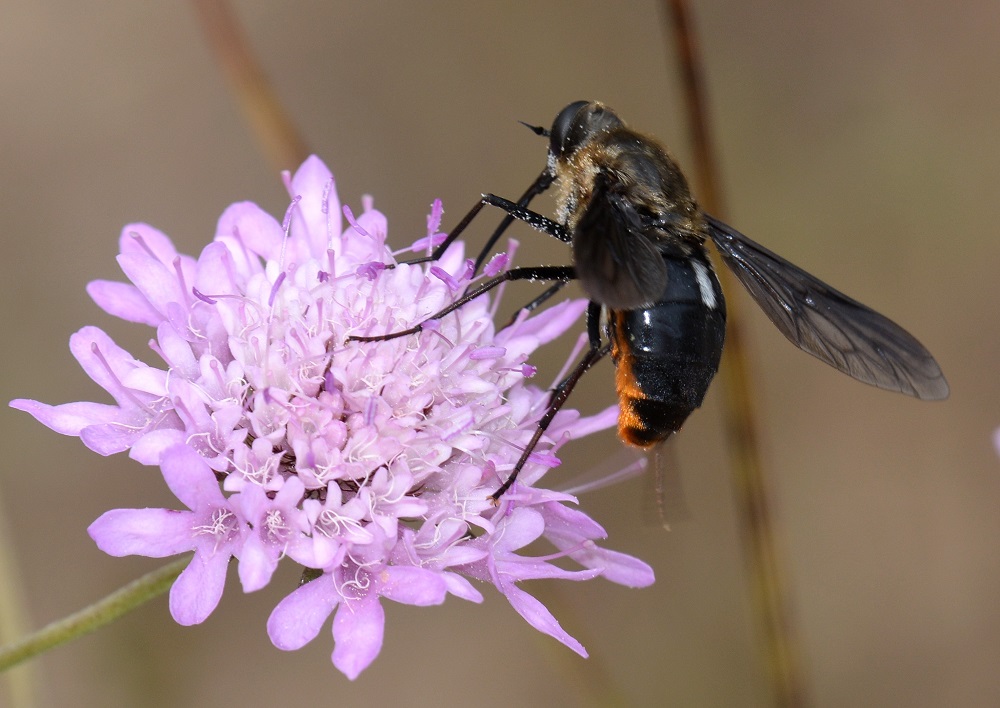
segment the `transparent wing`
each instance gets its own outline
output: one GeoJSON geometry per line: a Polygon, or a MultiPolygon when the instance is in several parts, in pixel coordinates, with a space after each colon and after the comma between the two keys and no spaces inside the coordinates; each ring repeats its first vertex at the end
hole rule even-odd
{"type": "Polygon", "coordinates": [[[725,262],[778,329],[797,346],[857,380],[885,389],[928,400],[945,399],[949,393],[949,387],[936,361],[920,342],[894,322],[829,286],[715,218],[706,215],[710,234],[725,262]]]}

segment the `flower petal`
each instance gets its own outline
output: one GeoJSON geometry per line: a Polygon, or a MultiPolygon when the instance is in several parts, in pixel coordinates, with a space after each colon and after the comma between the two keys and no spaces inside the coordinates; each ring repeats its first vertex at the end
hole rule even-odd
{"type": "Polygon", "coordinates": [[[191,509],[205,508],[214,505],[223,505],[225,501],[213,472],[203,458],[186,445],[176,445],[165,450],[161,456],[160,465],[165,480],[176,497],[191,509]]]}
{"type": "Polygon", "coordinates": [[[144,465],[158,465],[164,451],[173,446],[183,444],[185,437],[184,431],[177,429],[158,429],[146,433],[131,446],[128,456],[144,465]]]}
{"type": "Polygon", "coordinates": [[[387,566],[379,572],[379,595],[400,603],[422,606],[436,605],[443,603],[447,594],[447,584],[440,573],[425,569],[411,566],[387,566]]]}
{"type": "Polygon", "coordinates": [[[143,434],[143,427],[131,426],[115,423],[89,426],[80,431],[81,441],[90,449],[102,455],[107,456],[129,449],[143,434]]]}
{"type": "Polygon", "coordinates": [[[176,273],[163,263],[146,253],[121,254],[116,258],[123,272],[134,284],[153,309],[160,314],[160,319],[167,315],[169,304],[182,301],[183,296],[176,273]]]}
{"type": "Polygon", "coordinates": [[[71,352],[92,380],[110,393],[123,408],[136,408],[139,404],[135,394],[124,387],[121,382],[133,369],[147,367],[144,363],[137,360],[125,350],[117,345],[107,334],[97,327],[89,326],[82,328],[71,336],[70,341],[71,352]]]}
{"type": "Polygon", "coordinates": [[[117,509],[106,512],[89,526],[88,533],[102,551],[113,556],[140,555],[150,557],[166,557],[194,549],[191,526],[192,520],[191,513],[162,509],[117,509]]]}
{"type": "Polygon", "coordinates": [[[314,155],[310,155],[303,163],[292,178],[290,188],[290,197],[302,197],[294,211],[291,228],[294,238],[308,247],[308,254],[315,258],[322,256],[330,243],[331,235],[341,235],[340,225],[341,210],[332,174],[322,160],[314,155]]]}
{"type": "Polygon", "coordinates": [[[170,238],[161,231],[145,223],[135,223],[124,226],[119,241],[119,245],[121,253],[135,254],[142,253],[153,256],[163,263],[171,263],[178,254],[170,238]]]}
{"type": "Polygon", "coordinates": [[[341,605],[338,609],[333,622],[333,634],[335,642],[335,648],[332,655],[333,664],[350,679],[354,679],[377,657],[382,645],[384,633],[384,612],[377,594],[371,593],[363,597],[341,605]]]}
{"type": "Polygon", "coordinates": [[[132,284],[103,280],[96,280],[89,283],[86,287],[87,292],[97,305],[106,312],[127,321],[156,327],[163,319],[162,314],[155,309],[141,292],[132,284]]]}
{"type": "MultiPolygon", "coordinates": [[[[628,587],[636,588],[650,586],[655,580],[654,570],[647,564],[639,559],[620,552],[606,549],[595,549],[600,552],[594,554],[595,558],[600,560],[603,577],[612,582],[628,587]]],[[[580,561],[575,554],[571,554],[572,557],[585,565],[594,561],[580,561]]]]}
{"type": "Polygon", "coordinates": [[[174,583],[170,591],[169,602],[171,614],[179,624],[187,626],[201,623],[212,613],[220,600],[223,592],[230,555],[223,553],[208,554],[199,552],[195,554],[191,562],[174,583]]]}
{"type": "Polygon", "coordinates": [[[470,582],[458,574],[449,572],[446,572],[441,574],[445,581],[449,593],[463,599],[477,603],[483,602],[483,596],[472,586],[470,582]]]}
{"type": "MultiPolygon", "coordinates": [[[[234,257],[235,262],[239,265],[247,262],[245,248],[265,259],[275,261],[280,257],[281,247],[284,237],[281,224],[255,204],[248,202],[241,202],[232,205],[225,210],[219,220],[217,228],[217,238],[226,243],[234,257]],[[236,244],[242,245],[242,249],[235,248],[236,244]]],[[[246,272],[253,272],[250,268],[240,269],[246,272]]],[[[258,262],[257,270],[261,269],[258,262]]]]}
{"type": "Polygon", "coordinates": [[[268,584],[277,566],[279,558],[276,554],[271,553],[269,548],[261,539],[259,533],[252,533],[247,538],[240,552],[238,572],[242,587],[245,593],[255,592],[268,584]]]}
{"type": "Polygon", "coordinates": [[[534,597],[510,583],[504,587],[503,591],[508,600],[517,612],[534,628],[553,637],[561,642],[584,658],[588,655],[583,645],[563,630],[558,622],[545,606],[534,597]]]}
{"type": "Polygon", "coordinates": [[[76,402],[53,406],[28,399],[15,399],[8,404],[13,408],[27,412],[44,425],[55,431],[65,435],[79,436],[82,429],[89,425],[119,421],[123,418],[122,410],[117,406],[86,402],[76,402]]]}
{"type": "Polygon", "coordinates": [[[303,585],[287,596],[274,608],[267,622],[267,632],[274,646],[283,650],[295,650],[304,646],[316,637],[338,603],[340,598],[333,588],[332,576],[325,575],[303,585]]]}

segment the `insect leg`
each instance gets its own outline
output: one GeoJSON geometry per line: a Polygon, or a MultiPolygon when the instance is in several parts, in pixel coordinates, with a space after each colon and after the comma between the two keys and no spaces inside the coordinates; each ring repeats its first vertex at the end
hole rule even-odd
{"type": "Polygon", "coordinates": [[[500,329],[505,329],[513,324],[517,319],[521,311],[525,311],[532,312],[557,293],[568,284],[569,280],[562,280],[556,282],[537,297],[530,302],[518,309],[504,325],[500,329]]]}
{"type": "MultiPolygon", "coordinates": [[[[508,213],[503,219],[486,243],[475,260],[474,275],[478,273],[496,243],[515,218],[508,213]]],[[[551,184],[554,178],[545,169],[525,192],[517,202],[517,207],[526,208],[534,197],[545,191],[551,184]]]]}
{"type": "MultiPolygon", "coordinates": [[[[600,335],[600,326],[601,306],[592,300],[588,305],[587,316],[587,328],[590,352],[602,348],[602,341],[600,335]]],[[[550,404],[559,395],[563,388],[569,384],[575,372],[575,369],[555,386],[550,393],[550,404]]]]}
{"type": "Polygon", "coordinates": [[[546,412],[540,420],[535,432],[508,478],[490,497],[494,504],[498,503],[500,498],[512,486],[531,453],[555,416],[565,403],[576,384],[584,373],[602,358],[609,353],[611,347],[610,342],[598,349],[590,349],[574,370],[557,388],[546,412]]]}
{"type": "Polygon", "coordinates": [[[515,218],[523,220],[533,227],[565,242],[571,241],[562,226],[526,208],[529,202],[548,187],[553,179],[543,172],[516,203],[492,194],[484,194],[481,198],[435,249],[431,255],[404,261],[405,264],[417,264],[439,260],[445,251],[469,225],[482,209],[487,204],[503,209],[507,214],[490,238],[476,259],[476,273],[485,261],[490,250],[515,218]]]}
{"type": "Polygon", "coordinates": [[[432,320],[437,320],[454,311],[486,292],[507,281],[516,280],[549,281],[567,281],[575,279],[575,269],[571,266],[539,266],[515,268],[504,272],[482,283],[446,307],[428,317],[420,323],[407,329],[385,334],[368,336],[352,335],[348,337],[346,341],[385,341],[417,333],[423,329],[423,323],[432,320]]]}

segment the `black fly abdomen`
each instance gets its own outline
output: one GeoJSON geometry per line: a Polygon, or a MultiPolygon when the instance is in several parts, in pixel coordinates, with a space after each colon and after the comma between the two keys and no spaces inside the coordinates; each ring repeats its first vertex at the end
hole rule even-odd
{"type": "Polygon", "coordinates": [[[616,366],[616,386],[620,404],[619,435],[625,443],[648,449],[678,431],[690,414],[701,405],[706,391],[718,368],[725,336],[726,311],[721,289],[702,252],[702,258],[662,256],[668,271],[668,286],[661,299],[646,309],[609,311],[606,329],[612,347],[611,354],[616,366]]]}

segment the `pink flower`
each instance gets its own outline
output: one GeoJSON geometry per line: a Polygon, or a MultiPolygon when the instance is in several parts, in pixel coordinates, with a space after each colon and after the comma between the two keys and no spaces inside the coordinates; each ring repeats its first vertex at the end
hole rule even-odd
{"type": "MultiPolygon", "coordinates": [[[[112,555],[164,556],[194,550],[194,559],[171,589],[171,613],[183,625],[204,621],[221,598],[226,566],[235,557],[244,592],[263,588],[285,556],[305,567],[312,579],[279,602],[266,626],[278,648],[296,649],[316,636],[333,613],[334,665],[353,679],[378,655],[384,631],[383,599],[414,605],[440,604],[448,594],[478,603],[483,599],[467,578],[494,583],[532,625],[586,655],[541,604],[516,586],[521,579],[546,577],[580,580],[601,576],[631,587],[651,584],[653,572],[641,561],[595,546],[605,531],[572,505],[576,499],[536,486],[557,462],[554,452],[565,440],[614,425],[614,408],[588,418],[568,409],[560,412],[515,485],[496,507],[488,499],[512,467],[547,404],[548,394],[525,380],[534,373],[528,355],[578,322],[586,302],[563,302],[496,332],[488,296],[480,297],[417,335],[381,342],[346,342],[349,335],[396,331],[422,321],[461,295],[474,275],[459,242],[431,267],[399,264],[386,246],[387,221],[367,197],[357,218],[344,206],[345,227],[330,170],[313,156],[285,183],[293,201],[283,225],[251,203],[234,204],[221,216],[214,241],[196,259],[177,253],[167,236],[142,223],[125,227],[118,261],[131,284],[94,281],[87,290],[100,306],[113,315],[157,329],[150,346],[163,365],[153,367],[131,357],[98,328],[86,327],[71,338],[71,350],[91,378],[111,394],[115,404],[74,403],[52,406],[24,399],[11,402],[57,432],[79,436],[88,448],[105,455],[126,450],[140,463],[160,466],[166,483],[188,510],[122,509],[107,512],[89,528],[99,547],[112,555]],[[559,556],[577,561],[584,569],[571,572],[520,552],[537,538],[549,539],[559,556]]],[[[435,203],[417,250],[440,241],[441,204],[435,203]]],[[[506,255],[491,260],[486,272],[494,274],[509,264],[506,255]]]]}

